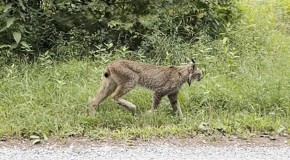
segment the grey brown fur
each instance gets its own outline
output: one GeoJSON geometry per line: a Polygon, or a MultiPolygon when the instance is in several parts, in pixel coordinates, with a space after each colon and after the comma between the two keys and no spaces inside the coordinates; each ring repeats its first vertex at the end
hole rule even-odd
{"type": "Polygon", "coordinates": [[[102,101],[112,94],[112,99],[117,103],[122,106],[126,107],[134,113],[137,107],[132,103],[122,98],[122,96],[129,92],[131,90],[137,85],[139,85],[154,91],[151,111],[157,109],[163,96],[167,96],[168,97],[173,109],[173,111],[181,117],[183,116],[180,106],[178,103],[178,93],[183,84],[187,82],[190,86],[192,80],[196,80],[198,81],[202,79],[202,72],[196,65],[194,61],[190,64],[179,66],[172,66],[168,67],[164,66],[158,66],[134,61],[124,60],[119,60],[114,62],[113,62],[108,65],[104,74],[102,85],[98,92],[88,106],[88,115],[92,117],[95,113],[95,110],[99,105],[102,101]]]}

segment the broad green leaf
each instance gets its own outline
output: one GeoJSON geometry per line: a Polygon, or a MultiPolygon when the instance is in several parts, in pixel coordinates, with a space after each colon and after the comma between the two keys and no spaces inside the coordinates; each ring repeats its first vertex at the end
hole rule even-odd
{"type": "Polygon", "coordinates": [[[205,132],[209,130],[209,126],[208,123],[204,122],[201,122],[199,126],[198,125],[198,130],[202,132],[205,132]]]}
{"type": "Polygon", "coordinates": [[[203,18],[206,14],[206,12],[200,12],[195,16],[199,19],[203,18]]]}
{"type": "Polygon", "coordinates": [[[34,145],[40,143],[41,142],[40,139],[36,139],[34,140],[33,140],[32,144],[34,145]]]}
{"type": "Polygon", "coordinates": [[[7,28],[5,25],[0,31],[1,32],[5,31],[7,28]]]}
{"type": "Polygon", "coordinates": [[[11,9],[13,4],[11,3],[10,3],[6,5],[3,12],[5,13],[6,12],[10,9],[11,9]]]}
{"type": "Polygon", "coordinates": [[[21,6],[24,11],[25,9],[25,7],[22,0],[18,0],[19,2],[20,7],[21,6]]]}
{"type": "Polygon", "coordinates": [[[107,47],[109,49],[113,47],[113,43],[108,43],[110,44],[105,44],[107,47]]]}
{"type": "Polygon", "coordinates": [[[14,43],[16,44],[12,44],[10,48],[10,49],[14,49],[18,47],[18,44],[14,43]]]}
{"type": "Polygon", "coordinates": [[[108,23],[108,27],[112,28],[118,26],[116,25],[121,25],[122,23],[118,21],[114,20],[112,20],[108,23]]]}
{"type": "Polygon", "coordinates": [[[20,44],[25,48],[30,48],[30,47],[26,41],[21,41],[20,44]]]}
{"type": "Polygon", "coordinates": [[[31,134],[30,139],[40,139],[40,137],[36,135],[32,135],[31,134]]]}
{"type": "Polygon", "coordinates": [[[5,48],[10,48],[12,46],[8,45],[0,45],[0,49],[5,48]]]}
{"type": "Polygon", "coordinates": [[[43,135],[43,140],[46,141],[48,140],[48,138],[46,134],[44,132],[43,135]]]}
{"type": "Polygon", "coordinates": [[[123,23],[123,25],[124,29],[128,30],[132,28],[133,27],[133,23],[123,23]]]}
{"type": "Polygon", "coordinates": [[[219,121],[216,127],[216,129],[222,132],[225,132],[226,127],[220,122],[219,121]]]}
{"type": "Polygon", "coordinates": [[[16,19],[15,17],[12,17],[8,19],[6,23],[6,27],[8,28],[13,24],[16,19]]]}
{"type": "Polygon", "coordinates": [[[13,36],[15,41],[16,41],[17,45],[20,41],[21,39],[21,33],[19,32],[13,32],[13,36]]]}
{"type": "Polygon", "coordinates": [[[277,130],[278,135],[279,134],[280,134],[287,129],[285,128],[287,127],[282,126],[277,130]]]}
{"type": "Polygon", "coordinates": [[[158,16],[156,15],[147,15],[145,16],[140,16],[138,19],[139,22],[145,27],[149,27],[153,25],[155,23],[159,21],[158,16]]]}
{"type": "Polygon", "coordinates": [[[227,44],[228,40],[227,36],[226,38],[225,36],[223,39],[223,45],[227,44]]]}
{"type": "Polygon", "coordinates": [[[25,14],[22,12],[20,12],[20,16],[24,21],[25,19],[25,14]]]}

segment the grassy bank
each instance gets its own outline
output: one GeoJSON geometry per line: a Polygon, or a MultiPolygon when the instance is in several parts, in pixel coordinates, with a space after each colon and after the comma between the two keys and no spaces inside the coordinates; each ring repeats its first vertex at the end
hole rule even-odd
{"type": "Polygon", "coordinates": [[[141,88],[137,88],[124,97],[138,106],[137,116],[132,116],[127,110],[117,105],[109,99],[103,102],[95,117],[91,118],[86,117],[86,106],[88,102],[94,95],[99,85],[101,74],[105,66],[102,61],[95,62],[87,61],[71,61],[64,63],[55,63],[47,60],[33,64],[3,65],[0,72],[0,137],[22,137],[27,138],[32,135],[36,135],[42,138],[52,136],[68,136],[77,135],[98,138],[110,137],[117,138],[148,138],[153,136],[162,137],[171,135],[184,136],[194,135],[198,132],[209,134],[214,134],[218,132],[223,132],[230,135],[235,134],[246,136],[267,132],[275,135],[284,132],[290,132],[290,55],[290,37],[285,29],[287,25],[281,9],[288,2],[280,1],[276,3],[271,1],[264,4],[241,3],[240,8],[244,13],[241,22],[237,25],[229,24],[228,32],[224,34],[224,38],[205,44],[206,38],[200,40],[197,44],[189,46],[185,51],[196,58],[200,66],[205,72],[204,79],[190,87],[184,86],[179,98],[186,120],[182,121],[172,115],[169,102],[164,98],[158,111],[153,114],[147,113],[151,104],[151,92],[141,88]]]}

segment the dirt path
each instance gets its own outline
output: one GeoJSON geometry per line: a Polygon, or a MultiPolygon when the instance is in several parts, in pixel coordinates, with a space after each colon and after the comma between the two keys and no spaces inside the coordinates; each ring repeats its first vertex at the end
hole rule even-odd
{"type": "Polygon", "coordinates": [[[16,141],[11,140],[4,142],[0,142],[0,159],[11,160],[15,160],[19,159],[26,160],[47,160],[70,159],[78,160],[89,159],[96,159],[100,160],[111,159],[163,159],[169,160],[178,159],[197,159],[202,160],[211,159],[220,160],[224,159],[231,160],[239,159],[260,160],[285,160],[290,159],[290,146],[287,138],[283,137],[271,141],[269,138],[254,138],[250,140],[232,139],[223,139],[211,143],[207,137],[200,137],[181,139],[170,137],[172,138],[160,139],[154,139],[147,141],[113,141],[109,140],[101,142],[81,138],[63,139],[57,139],[36,145],[31,145],[31,141],[16,141]]]}

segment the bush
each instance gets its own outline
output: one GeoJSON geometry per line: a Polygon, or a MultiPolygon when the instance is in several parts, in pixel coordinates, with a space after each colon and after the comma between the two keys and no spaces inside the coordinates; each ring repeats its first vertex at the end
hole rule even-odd
{"type": "MultiPolygon", "coordinates": [[[[10,50],[13,56],[37,60],[39,56],[49,50],[53,59],[61,60],[75,58],[79,59],[86,57],[92,58],[97,56],[101,53],[95,51],[101,48],[106,49],[111,46],[107,53],[113,50],[126,46],[128,50],[135,51],[141,50],[150,54],[150,58],[162,54],[160,58],[166,56],[167,51],[154,55],[157,52],[154,38],[175,40],[178,42],[186,42],[191,43],[197,41],[202,32],[213,38],[218,38],[224,30],[227,23],[234,21],[238,18],[238,11],[233,0],[227,1],[223,0],[211,1],[200,0],[190,1],[174,1],[170,0],[158,1],[145,0],[137,1],[126,0],[76,1],[68,1],[58,0],[53,2],[44,0],[33,1],[29,0],[21,0],[17,1],[9,1],[1,2],[3,7],[0,10],[2,14],[0,18],[1,22],[1,44],[0,48],[3,50],[10,50]]],[[[3,58],[9,61],[14,57],[6,57],[4,53],[3,58]]]]}

